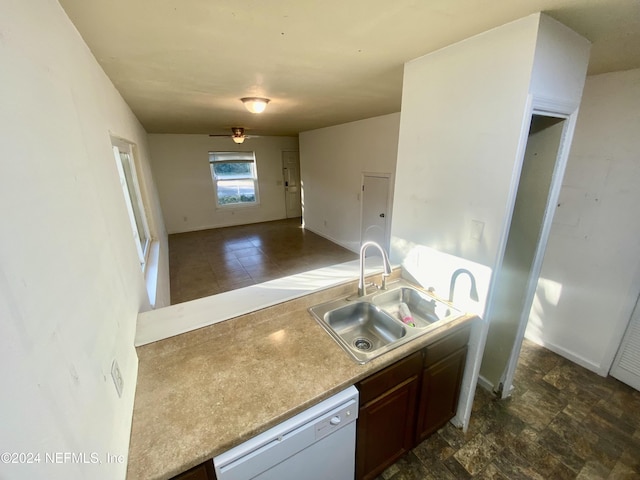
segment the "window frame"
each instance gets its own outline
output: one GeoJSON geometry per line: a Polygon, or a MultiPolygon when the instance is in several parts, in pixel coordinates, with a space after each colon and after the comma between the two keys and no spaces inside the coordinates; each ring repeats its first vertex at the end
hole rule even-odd
{"type": "Polygon", "coordinates": [[[145,207],[137,173],[137,162],[134,153],[134,144],[121,139],[112,137],[112,149],[125,202],[134,240],[142,271],[144,272],[148,263],[149,254],[153,240],[149,226],[146,207],[145,207]],[[141,240],[139,231],[145,237],[141,240]],[[127,171],[125,171],[125,165],[126,163],[127,171]],[[130,179],[126,176],[128,172],[130,179]]]}
{"type": "Polygon", "coordinates": [[[250,208],[260,206],[259,181],[256,156],[254,151],[208,151],[209,165],[214,191],[216,209],[243,208],[250,208]],[[219,189],[218,184],[219,181],[235,181],[243,181],[249,180],[253,182],[253,189],[255,198],[254,202],[221,203],[218,194],[219,189]],[[215,163],[219,164],[230,163],[252,163],[252,177],[240,176],[237,177],[217,178],[214,168],[215,163]],[[227,161],[214,159],[215,155],[222,156],[226,155],[230,157],[227,161]],[[242,155],[250,155],[252,159],[244,158],[239,158],[242,155]]]}

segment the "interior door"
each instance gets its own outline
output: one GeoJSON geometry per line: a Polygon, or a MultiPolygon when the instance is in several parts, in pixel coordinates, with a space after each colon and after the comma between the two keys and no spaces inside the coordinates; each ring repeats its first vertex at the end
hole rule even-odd
{"type": "Polygon", "coordinates": [[[362,202],[361,217],[361,243],[368,241],[375,241],[388,251],[389,245],[389,233],[390,221],[389,217],[390,209],[390,197],[389,193],[390,185],[390,174],[364,174],[363,177],[361,202],[362,202]]]}
{"type": "Polygon", "coordinates": [[[640,297],[633,313],[629,324],[610,372],[612,376],[640,391],[640,297]]]}
{"type": "Polygon", "coordinates": [[[300,177],[300,168],[298,152],[292,151],[284,151],[282,154],[283,172],[285,189],[285,196],[286,214],[287,218],[302,217],[301,200],[300,177]]]}

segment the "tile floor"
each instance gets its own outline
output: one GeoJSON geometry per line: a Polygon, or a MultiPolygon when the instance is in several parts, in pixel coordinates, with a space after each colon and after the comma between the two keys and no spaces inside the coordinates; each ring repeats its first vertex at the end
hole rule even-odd
{"type": "Polygon", "coordinates": [[[357,259],[358,255],[335,244],[301,227],[301,218],[296,218],[269,222],[170,235],[169,240],[171,303],[174,304],[232,290],[297,273],[357,259]]]}
{"type": "Polygon", "coordinates": [[[513,395],[508,400],[498,400],[482,388],[477,389],[469,430],[466,434],[449,424],[423,442],[380,475],[376,480],[435,479],[439,480],[478,479],[581,479],[640,479],[640,392],[610,377],[603,378],[533,343],[525,341],[517,370],[513,395]]]}

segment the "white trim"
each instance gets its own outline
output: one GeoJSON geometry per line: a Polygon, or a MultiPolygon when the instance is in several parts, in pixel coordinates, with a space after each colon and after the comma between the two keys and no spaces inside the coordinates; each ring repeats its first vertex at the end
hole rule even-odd
{"type": "Polygon", "coordinates": [[[145,271],[148,258],[149,248],[152,241],[151,233],[148,226],[146,210],[143,202],[138,178],[136,164],[132,150],[132,144],[125,143],[124,140],[112,138],[112,148],[121,185],[132,229],[133,236],[142,270],[145,271]],[[127,161],[131,176],[132,185],[128,184],[122,163],[127,161]],[[136,201],[136,206],[140,216],[141,225],[138,225],[138,219],[136,219],[135,210],[131,200],[131,189],[136,201]],[[145,236],[144,245],[141,239],[138,232],[140,226],[145,236]]]}
{"type": "Polygon", "coordinates": [[[157,238],[157,226],[153,217],[148,214],[152,210],[147,208],[149,202],[146,196],[147,191],[144,182],[144,176],[142,170],[139,176],[138,149],[136,144],[109,132],[114,157],[131,225],[134,242],[141,268],[150,306],[156,308],[160,270],[160,244],[157,238]],[[137,199],[143,230],[147,238],[144,247],[140,242],[136,220],[125,176],[122,165],[121,152],[127,154],[133,182],[133,187],[137,199]]]}
{"type": "Polygon", "coordinates": [[[217,190],[215,186],[214,187],[215,194],[216,200],[216,205],[215,209],[218,210],[239,209],[252,208],[258,208],[261,206],[258,200],[257,190],[257,186],[254,187],[256,194],[256,201],[254,202],[235,203],[225,204],[222,205],[218,204],[217,195],[217,190]]]}
{"type": "Polygon", "coordinates": [[[149,247],[149,253],[147,259],[145,274],[145,283],[151,307],[155,308],[157,296],[159,269],[160,245],[158,241],[152,241],[149,247]]]}
{"type": "MultiPolygon", "coordinates": [[[[504,387],[502,399],[506,397],[511,389],[516,370],[520,352],[539,278],[555,211],[560,192],[569,155],[569,152],[577,118],[577,109],[573,114],[565,115],[556,110],[553,116],[566,119],[559,145],[544,215],[533,261],[530,269],[528,282],[523,303],[523,309],[520,314],[519,325],[509,362],[502,382],[504,387]]],[[[537,110],[533,110],[532,115],[545,115],[537,110]]]]}
{"type": "Polygon", "coordinates": [[[565,101],[567,100],[557,99],[536,95],[532,101],[532,110],[538,115],[562,118],[568,118],[571,114],[576,113],[579,107],[579,103],[565,101]]]}
{"type": "Polygon", "coordinates": [[[492,393],[494,392],[495,387],[492,382],[491,382],[485,377],[481,375],[478,375],[477,384],[484,389],[492,393]]]}
{"type": "Polygon", "coordinates": [[[453,424],[461,428],[466,432],[468,428],[477,384],[480,376],[479,372],[486,341],[486,337],[488,329],[487,321],[483,318],[479,317],[473,326],[468,346],[467,357],[456,415],[452,421],[453,424]]]}
{"type": "Polygon", "coordinates": [[[574,363],[587,369],[601,376],[606,377],[608,373],[608,369],[605,367],[597,364],[576,353],[554,343],[551,343],[539,337],[529,334],[524,337],[530,341],[547,349],[569,360],[574,363]]]}
{"type": "Polygon", "coordinates": [[[257,158],[254,150],[251,151],[233,151],[227,153],[251,153],[253,156],[253,160],[247,160],[242,162],[238,161],[233,162],[215,161],[211,161],[211,154],[222,153],[223,152],[215,151],[209,151],[209,167],[214,188],[215,208],[217,210],[225,210],[239,208],[254,208],[260,206],[259,184],[258,177],[258,173],[257,158]],[[253,181],[255,201],[253,202],[243,202],[224,204],[219,204],[218,189],[218,181],[233,181],[235,180],[247,180],[253,181]],[[217,179],[214,170],[214,163],[253,163],[253,178],[239,178],[217,179]]]}
{"type": "Polygon", "coordinates": [[[359,245],[350,245],[346,243],[340,241],[334,238],[327,234],[316,230],[303,223],[304,229],[309,231],[330,241],[342,247],[355,253],[359,253],[359,245]]]}

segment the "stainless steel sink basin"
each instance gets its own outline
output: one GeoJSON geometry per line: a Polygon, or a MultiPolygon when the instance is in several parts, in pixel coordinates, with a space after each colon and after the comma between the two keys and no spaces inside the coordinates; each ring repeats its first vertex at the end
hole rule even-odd
{"type": "Polygon", "coordinates": [[[396,345],[407,336],[408,328],[381,309],[370,302],[366,301],[341,299],[312,307],[310,311],[322,327],[359,363],[364,363],[388,350],[392,346],[396,345]]]}
{"type": "Polygon", "coordinates": [[[399,310],[400,303],[404,302],[410,310],[416,328],[425,328],[432,324],[450,316],[454,313],[458,315],[462,313],[445,302],[437,300],[429,295],[411,287],[400,287],[372,295],[372,302],[396,318],[400,319],[399,310]]]}
{"type": "Polygon", "coordinates": [[[444,321],[462,316],[462,312],[452,307],[447,303],[440,301],[413,287],[403,280],[390,284],[388,290],[375,292],[359,298],[343,298],[311,307],[309,310],[319,323],[334,339],[346,351],[359,363],[364,363],[382,354],[432,330],[444,321]],[[415,326],[404,325],[399,316],[398,311],[400,302],[406,303],[412,315],[415,326]]]}
{"type": "Polygon", "coordinates": [[[355,302],[325,313],[325,321],[337,335],[341,337],[350,348],[363,352],[374,351],[406,335],[406,328],[394,320],[390,315],[371,303],[365,302],[355,302]]]}

